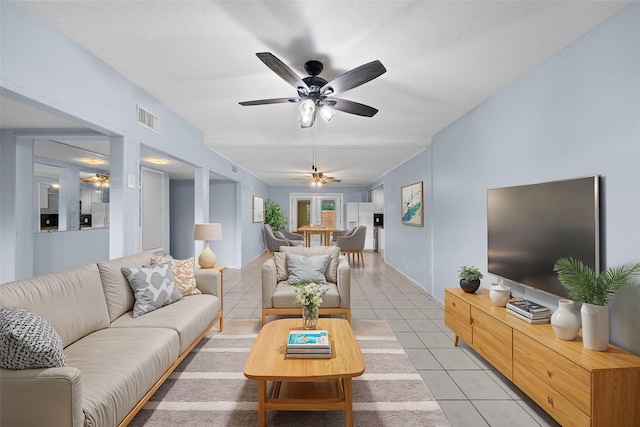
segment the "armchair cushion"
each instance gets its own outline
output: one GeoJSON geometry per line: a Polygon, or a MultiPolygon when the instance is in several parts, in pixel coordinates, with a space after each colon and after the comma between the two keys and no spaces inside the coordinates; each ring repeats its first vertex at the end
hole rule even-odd
{"type": "Polygon", "coordinates": [[[274,253],[274,260],[276,265],[277,281],[279,282],[287,280],[289,276],[286,260],[286,253],[294,253],[300,255],[309,256],[329,254],[330,256],[330,261],[325,272],[325,277],[327,282],[337,283],[338,265],[340,254],[340,248],[334,247],[318,246],[320,247],[291,247],[283,248],[281,252],[274,253]]]}
{"type": "Polygon", "coordinates": [[[327,281],[325,275],[330,259],[330,254],[323,255],[307,256],[290,253],[286,253],[286,261],[289,274],[286,283],[292,285],[298,283],[314,283],[325,284],[327,281]]]}

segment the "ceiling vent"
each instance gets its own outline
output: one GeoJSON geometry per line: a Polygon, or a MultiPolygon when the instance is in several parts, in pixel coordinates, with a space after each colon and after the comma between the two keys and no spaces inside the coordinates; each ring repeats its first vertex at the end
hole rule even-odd
{"type": "Polygon", "coordinates": [[[237,166],[232,164],[231,166],[231,170],[233,173],[237,173],[237,166]]]}
{"type": "Polygon", "coordinates": [[[160,134],[160,119],[155,115],[151,113],[139,105],[137,105],[137,121],[139,125],[148,129],[156,133],[160,134]]]}

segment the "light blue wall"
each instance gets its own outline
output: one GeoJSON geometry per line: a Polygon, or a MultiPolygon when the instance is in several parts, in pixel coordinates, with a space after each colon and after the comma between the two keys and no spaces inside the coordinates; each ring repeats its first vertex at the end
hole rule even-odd
{"type": "MultiPolygon", "coordinates": [[[[484,286],[491,286],[493,279],[487,273],[486,189],[490,188],[546,181],[598,174],[603,177],[604,245],[607,267],[640,261],[640,169],[638,165],[640,152],[640,4],[634,3],[629,6],[463,117],[434,137],[431,149],[386,175],[370,187],[385,183],[385,212],[386,260],[429,290],[430,284],[420,271],[423,261],[412,259],[410,266],[403,263],[418,247],[427,256],[428,246],[432,244],[432,295],[443,301],[445,287],[457,287],[457,271],[462,264],[476,265],[485,273],[484,286]],[[432,186],[425,222],[432,224],[419,233],[403,233],[397,206],[399,186],[416,180],[421,174],[432,186]]],[[[637,327],[640,322],[640,293],[628,288],[621,291],[611,307],[611,341],[640,355],[637,327]]],[[[513,286],[515,291],[529,298],[552,304],[556,303],[544,295],[513,286]]]]}
{"type": "Polygon", "coordinates": [[[170,203],[170,253],[174,258],[183,259],[194,257],[195,250],[193,237],[194,227],[194,206],[195,190],[193,181],[177,180],[172,180],[170,183],[170,193],[169,197],[170,203]],[[184,238],[188,235],[191,239],[184,238]]]}
{"type": "Polygon", "coordinates": [[[241,253],[240,240],[236,238],[236,230],[238,225],[238,215],[236,203],[236,191],[238,184],[234,182],[226,181],[211,181],[210,186],[210,197],[209,202],[210,222],[215,223],[220,223],[222,227],[223,240],[212,242],[211,247],[217,258],[216,264],[225,265],[231,267],[241,267],[240,263],[240,259],[237,255],[241,253]]]}
{"type": "Polygon", "coordinates": [[[431,276],[432,262],[431,247],[432,225],[431,166],[432,157],[430,148],[418,154],[370,185],[369,188],[374,188],[384,183],[384,233],[385,237],[384,250],[385,261],[393,266],[414,282],[432,294],[433,293],[431,276]],[[401,222],[401,187],[420,181],[423,181],[424,227],[406,225],[401,222]]]}

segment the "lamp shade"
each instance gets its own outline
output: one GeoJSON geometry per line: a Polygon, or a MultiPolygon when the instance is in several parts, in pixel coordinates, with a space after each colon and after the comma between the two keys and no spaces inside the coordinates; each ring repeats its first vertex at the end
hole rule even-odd
{"type": "Polygon", "coordinates": [[[209,241],[210,240],[222,240],[222,228],[220,223],[204,223],[200,224],[195,224],[194,233],[194,239],[197,240],[209,241]]]}

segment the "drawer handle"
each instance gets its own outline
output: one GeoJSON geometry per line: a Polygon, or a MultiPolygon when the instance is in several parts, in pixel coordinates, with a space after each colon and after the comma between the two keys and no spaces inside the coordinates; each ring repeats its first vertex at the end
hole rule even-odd
{"type": "Polygon", "coordinates": [[[550,378],[554,375],[553,374],[551,371],[547,370],[548,377],[550,378]]]}
{"type": "Polygon", "coordinates": [[[553,406],[553,400],[552,398],[548,396],[547,399],[548,403],[552,406],[553,406]]]}
{"type": "Polygon", "coordinates": [[[456,305],[456,303],[454,302],[452,302],[452,306],[455,307],[456,305]]]}

